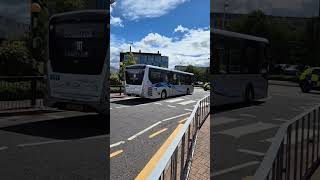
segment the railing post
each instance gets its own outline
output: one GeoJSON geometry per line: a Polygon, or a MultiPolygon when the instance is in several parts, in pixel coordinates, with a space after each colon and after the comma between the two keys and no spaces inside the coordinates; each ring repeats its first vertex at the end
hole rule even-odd
{"type": "Polygon", "coordinates": [[[122,90],[122,86],[120,86],[120,95],[121,97],[122,90]]]}
{"type": "Polygon", "coordinates": [[[36,94],[37,96],[36,92],[37,82],[36,78],[32,78],[31,83],[31,106],[35,106],[36,104],[36,94]]]}

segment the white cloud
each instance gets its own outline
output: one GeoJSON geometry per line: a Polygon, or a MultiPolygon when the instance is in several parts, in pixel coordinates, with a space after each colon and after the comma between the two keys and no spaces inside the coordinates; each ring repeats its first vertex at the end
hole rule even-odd
{"type": "Polygon", "coordinates": [[[132,51],[137,51],[141,50],[143,52],[157,53],[159,50],[161,54],[165,56],[169,56],[169,68],[174,68],[175,65],[190,65],[188,64],[199,66],[209,66],[210,48],[210,32],[209,28],[200,28],[198,29],[190,29],[184,34],[182,38],[177,39],[174,37],[167,37],[157,33],[150,33],[140,40],[135,42],[131,44],[112,35],[111,38],[111,66],[118,68],[119,66],[119,53],[122,51],[129,51],[129,47],[132,46],[132,51]]]}
{"type": "Polygon", "coordinates": [[[122,19],[119,17],[115,17],[111,16],[110,23],[111,25],[120,27],[124,27],[122,19]]]}
{"type": "Polygon", "coordinates": [[[119,27],[124,27],[122,19],[119,17],[115,17],[112,15],[113,11],[113,9],[117,6],[117,2],[115,2],[111,5],[110,6],[110,15],[111,13],[110,18],[110,23],[112,26],[119,27]]]}
{"type": "Polygon", "coordinates": [[[189,29],[184,27],[181,25],[180,25],[176,28],[175,28],[174,32],[183,32],[181,33],[188,31],[189,29]]]}
{"type": "Polygon", "coordinates": [[[160,0],[156,1],[152,0],[121,0],[119,5],[122,12],[125,17],[131,20],[136,20],[142,18],[150,18],[159,17],[166,14],[170,11],[174,9],[178,6],[190,0],[160,0]]]}

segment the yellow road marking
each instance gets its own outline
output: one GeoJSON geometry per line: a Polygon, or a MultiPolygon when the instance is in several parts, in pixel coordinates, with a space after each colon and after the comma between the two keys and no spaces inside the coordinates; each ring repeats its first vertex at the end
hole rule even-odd
{"type": "Polygon", "coordinates": [[[150,135],[149,138],[152,138],[160,134],[168,129],[169,128],[165,128],[163,129],[158,131],[150,135]]]}
{"type": "Polygon", "coordinates": [[[184,122],[189,118],[186,118],[179,121],[180,124],[186,123],[184,122]]]}
{"type": "Polygon", "coordinates": [[[120,150],[116,151],[110,154],[110,158],[114,157],[122,153],[123,151],[124,150],[120,150]]]}
{"type": "Polygon", "coordinates": [[[152,171],[156,166],[159,161],[164,154],[167,149],[183,126],[183,124],[179,124],[177,127],[169,137],[155,154],[150,160],[140,173],[138,175],[135,179],[136,180],[146,180],[148,176],[149,176],[152,171]]]}

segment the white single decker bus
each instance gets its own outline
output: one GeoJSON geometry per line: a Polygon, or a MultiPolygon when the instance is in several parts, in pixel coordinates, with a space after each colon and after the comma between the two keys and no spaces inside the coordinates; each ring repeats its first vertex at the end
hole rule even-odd
{"type": "Polygon", "coordinates": [[[109,65],[109,40],[109,18],[110,14],[105,10],[83,10],[59,14],[52,16],[49,22],[49,56],[47,64],[48,92],[48,96],[46,100],[47,106],[80,111],[95,111],[100,113],[109,112],[109,87],[108,83],[109,65]]]}
{"type": "Polygon", "coordinates": [[[268,81],[267,77],[269,57],[269,41],[264,38],[222,30],[214,29],[211,35],[212,39],[211,46],[211,59],[210,63],[211,75],[211,90],[212,95],[211,104],[214,106],[243,102],[245,101],[250,103],[254,100],[266,98],[268,95],[268,81]]]}
{"type": "Polygon", "coordinates": [[[137,64],[135,65],[127,66],[125,72],[125,91],[126,95],[140,96],[140,97],[153,99],[160,98],[164,99],[168,97],[180,95],[185,95],[192,94],[194,89],[193,86],[193,74],[191,73],[168,69],[150,65],[137,64]]]}

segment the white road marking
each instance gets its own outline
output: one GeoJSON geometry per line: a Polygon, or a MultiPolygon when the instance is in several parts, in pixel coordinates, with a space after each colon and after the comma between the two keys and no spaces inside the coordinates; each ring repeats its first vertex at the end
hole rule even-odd
{"type": "Polygon", "coordinates": [[[158,125],[162,123],[163,122],[178,118],[179,117],[184,116],[190,114],[190,112],[188,113],[186,113],[172,117],[159,121],[156,123],[150,126],[145,129],[143,129],[143,130],[128,138],[127,140],[131,141],[132,140],[146,132],[158,125]]]}
{"type": "Polygon", "coordinates": [[[234,171],[250,166],[255,165],[261,163],[258,161],[250,161],[252,162],[248,162],[240,165],[234,166],[233,167],[218,171],[217,171],[214,173],[210,174],[211,177],[213,177],[224,174],[229,173],[233,171],[234,171]]]}
{"type": "Polygon", "coordinates": [[[112,148],[116,146],[118,146],[125,143],[125,141],[121,141],[110,145],[110,148],[112,148]]]}
{"type": "Polygon", "coordinates": [[[162,121],[160,121],[156,123],[143,130],[132,136],[127,139],[130,141],[134,139],[140,135],[148,131],[154,127],[162,123],[160,122],[162,121]]]}
{"type": "Polygon", "coordinates": [[[109,109],[112,110],[112,108],[109,109]]]}
{"type": "Polygon", "coordinates": [[[192,112],[194,110],[188,109],[184,109],[184,110],[192,112]]]}
{"type": "Polygon", "coordinates": [[[168,105],[168,107],[175,108],[177,106],[168,105]]]}
{"type": "Polygon", "coordinates": [[[252,124],[251,124],[234,128],[218,132],[218,134],[223,134],[230,135],[234,137],[238,138],[244,135],[255,133],[269,129],[273,128],[278,126],[278,125],[267,123],[260,122],[252,124]]]}
{"type": "Polygon", "coordinates": [[[241,152],[254,155],[259,156],[265,156],[265,153],[263,153],[255,151],[244,149],[238,149],[238,152],[241,152]]]}
{"type": "Polygon", "coordinates": [[[153,104],[162,105],[161,103],[154,102],[156,103],[153,104]]]}
{"type": "Polygon", "coordinates": [[[68,140],[54,140],[50,141],[38,142],[32,143],[28,143],[16,145],[19,147],[35,146],[40,145],[49,144],[62,142],[66,142],[68,140]]]}
{"type": "Polygon", "coordinates": [[[173,99],[165,101],[166,102],[172,103],[180,101],[183,101],[185,99],[179,98],[175,99],[173,99]]]}
{"type": "Polygon", "coordinates": [[[257,116],[249,114],[240,114],[240,116],[254,118],[258,117],[257,116]]]}
{"type": "Polygon", "coordinates": [[[0,150],[4,150],[9,148],[6,146],[2,146],[1,148],[0,146],[0,150]]]}
{"type": "Polygon", "coordinates": [[[242,119],[233,118],[221,117],[217,117],[219,118],[214,118],[212,122],[213,125],[220,125],[230,123],[241,120],[242,119]]]}
{"type": "Polygon", "coordinates": [[[178,118],[179,117],[186,116],[184,115],[192,114],[190,112],[188,113],[186,113],[176,116],[162,120],[162,122],[168,121],[174,119],[178,118]]]}
{"type": "Polygon", "coordinates": [[[197,102],[193,100],[188,100],[190,101],[186,101],[178,103],[178,104],[183,105],[191,104],[192,103],[197,102]]]}

